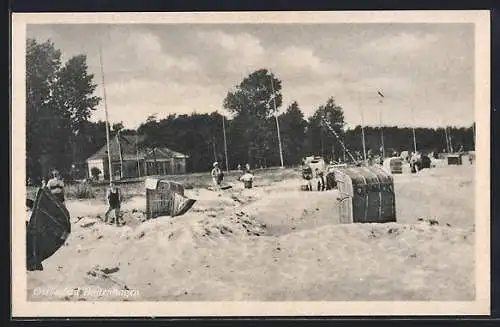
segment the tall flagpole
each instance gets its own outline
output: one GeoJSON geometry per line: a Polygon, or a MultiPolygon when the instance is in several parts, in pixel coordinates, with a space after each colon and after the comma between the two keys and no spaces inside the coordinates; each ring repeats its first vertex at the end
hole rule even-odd
{"type": "Polygon", "coordinates": [[[139,155],[138,138],[138,128],[137,128],[135,137],[136,155],[138,177],[141,177],[140,166],[139,155]]]}
{"type": "Polygon", "coordinates": [[[381,105],[379,109],[379,121],[381,137],[382,156],[382,159],[386,158],[385,157],[385,153],[384,136],[383,131],[382,116],[382,112],[383,100],[384,96],[379,90],[378,93],[381,97],[380,103],[381,105]]]}
{"type": "Polygon", "coordinates": [[[274,93],[274,89],[273,76],[271,71],[270,69],[271,75],[271,85],[273,98],[274,110],[275,111],[274,114],[276,122],[278,138],[279,146],[280,158],[281,164],[281,168],[285,167],[284,166],[282,148],[281,139],[279,125],[277,113],[276,103],[274,93]]]}
{"type": "Polygon", "coordinates": [[[452,143],[452,137],[451,133],[452,129],[450,126],[450,131],[448,132],[449,142],[450,149],[450,153],[453,153],[454,151],[452,143]]]}
{"type": "Polygon", "coordinates": [[[381,138],[382,156],[383,160],[385,157],[385,153],[384,136],[383,132],[382,117],[382,109],[380,112],[380,118],[379,116],[380,122],[380,126],[381,138]]]}
{"type": "Polygon", "coordinates": [[[450,149],[449,151],[449,142],[447,130],[447,126],[445,126],[444,129],[445,136],[446,146],[446,153],[449,153],[450,149]]]}
{"type": "Polygon", "coordinates": [[[226,133],[225,128],[225,117],[223,114],[222,116],[223,133],[224,139],[224,146],[225,156],[226,170],[228,174],[229,172],[228,158],[227,149],[226,133]]]}
{"type": "Polygon", "coordinates": [[[358,106],[360,111],[362,123],[361,125],[362,137],[363,156],[364,161],[366,162],[366,146],[365,141],[364,122],[364,116],[362,107],[361,102],[359,91],[357,93],[358,102],[358,106]]]}
{"type": "Polygon", "coordinates": [[[117,137],[118,148],[120,161],[120,179],[123,179],[123,159],[121,147],[120,136],[120,130],[118,130],[117,134],[116,138],[117,137]]]}
{"type": "Polygon", "coordinates": [[[112,166],[110,148],[109,122],[108,115],[107,105],[106,92],[105,81],[103,65],[102,54],[101,44],[99,42],[99,55],[101,72],[103,87],[103,91],[104,107],[105,111],[106,129],[106,134],[108,159],[109,179],[109,180],[110,187],[113,179],[112,176],[113,175],[112,170],[112,166]]]}
{"type": "Polygon", "coordinates": [[[415,126],[415,121],[413,111],[413,103],[411,99],[410,100],[410,109],[413,123],[412,124],[413,142],[414,148],[414,152],[416,155],[417,150],[416,143],[415,126]]]}

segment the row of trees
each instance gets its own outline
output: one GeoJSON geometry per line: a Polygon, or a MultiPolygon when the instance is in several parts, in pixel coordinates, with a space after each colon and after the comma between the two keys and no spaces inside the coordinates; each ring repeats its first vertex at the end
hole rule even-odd
{"type": "MultiPolygon", "coordinates": [[[[306,120],[298,102],[293,102],[284,110],[279,110],[282,106],[282,81],[266,69],[259,69],[248,75],[235,89],[228,92],[223,102],[224,108],[232,114],[230,120],[216,112],[210,114],[172,115],[159,119],[154,116],[149,117],[137,130],[126,130],[120,122],[112,124],[111,136],[120,131],[124,134],[139,134],[144,136],[138,147],[152,149],[164,146],[191,156],[188,162],[190,171],[206,171],[214,160],[225,163],[224,151],[223,118],[225,122],[230,169],[248,163],[253,166],[275,166],[281,164],[277,134],[276,115],[279,123],[285,165],[297,165],[305,155],[320,154],[329,160],[342,158],[344,154],[339,142],[325,124],[326,120],[351,151],[362,151],[361,128],[345,129],[343,110],[331,96],[306,120]]],[[[27,114],[26,118],[27,134],[27,170],[29,178],[37,178],[46,174],[48,169],[57,168],[64,172],[69,172],[74,168],[73,164],[82,162],[106,143],[105,122],[92,122],[91,118],[101,99],[94,95],[96,87],[93,74],[89,74],[85,55],[77,55],[62,64],[60,51],[49,41],[40,43],[28,38],[26,58],[27,114]]],[[[400,150],[412,150],[412,134],[409,128],[383,127],[386,149],[400,150]]],[[[444,130],[420,128],[416,130],[418,149],[439,151],[446,147],[444,130]]],[[[466,151],[473,148],[472,128],[450,128],[449,132],[454,145],[462,145],[466,151]]],[[[365,131],[367,148],[377,152],[380,147],[380,129],[366,126],[365,131]]]]}
{"type": "Polygon", "coordinates": [[[83,160],[86,154],[94,150],[94,144],[102,142],[96,135],[95,131],[103,126],[89,122],[93,113],[101,99],[93,94],[97,86],[93,81],[94,76],[89,74],[85,55],[74,56],[64,63],[61,59],[61,53],[50,41],[39,43],[32,39],[28,39],[26,53],[26,124],[27,172],[29,177],[34,178],[47,174],[47,167],[56,168],[66,171],[71,169],[72,162],[77,162],[83,160]]]}
{"type": "MultiPolygon", "coordinates": [[[[210,114],[171,115],[164,119],[152,120],[140,127],[139,132],[156,140],[158,145],[164,145],[190,156],[188,164],[191,171],[207,171],[215,159],[225,166],[225,160],[222,122],[223,116],[215,112],[210,114]]],[[[298,165],[304,156],[315,154],[324,156],[327,160],[344,160],[344,152],[340,144],[333,134],[315,121],[315,115],[305,120],[297,103],[292,103],[285,112],[278,116],[283,147],[284,162],[286,166],[298,165]]],[[[248,129],[244,128],[234,119],[225,121],[230,170],[236,168],[238,164],[250,163],[252,167],[259,166],[280,166],[280,161],[275,119],[265,120],[266,125],[260,127],[259,133],[264,133],[269,137],[264,144],[246,142],[240,135],[247,133],[247,139],[250,134],[248,129]],[[251,152],[246,149],[247,144],[253,147],[251,152]],[[263,154],[263,158],[254,154],[258,151],[263,154]]],[[[456,152],[461,148],[465,151],[474,149],[473,128],[463,128],[449,127],[447,132],[442,128],[415,128],[417,150],[425,152],[447,152],[446,135],[451,134],[453,148],[456,152]]],[[[397,152],[413,150],[413,135],[412,128],[383,127],[385,150],[387,155],[397,152]]],[[[342,130],[339,135],[353,155],[362,156],[361,125],[354,128],[342,130]]],[[[375,152],[380,151],[381,141],[380,127],[365,126],[364,130],[365,134],[366,149],[375,152]]],[[[122,133],[135,133],[135,131],[123,131],[122,133]]]]}
{"type": "MultiPolygon", "coordinates": [[[[279,109],[282,105],[282,82],[266,68],[251,72],[234,90],[228,91],[222,106],[232,114],[231,120],[225,120],[229,164],[231,169],[240,164],[248,163],[253,167],[280,165],[280,158],[276,120],[279,109]]],[[[341,139],[351,151],[360,155],[363,151],[361,125],[349,130],[345,128],[343,109],[330,97],[314,113],[310,118],[306,119],[298,102],[293,101],[278,117],[285,166],[297,165],[305,155],[320,154],[328,160],[344,160],[345,153],[339,142],[341,139]],[[334,129],[335,135],[329,128],[334,129]]],[[[153,147],[161,145],[173,148],[190,156],[190,170],[195,171],[203,171],[209,169],[211,162],[215,160],[225,164],[223,128],[223,116],[216,112],[211,114],[171,115],[166,118],[158,120],[152,116],[139,129],[139,133],[147,136],[142,146],[153,147]]],[[[455,150],[472,150],[474,146],[473,127],[468,128],[453,128],[443,129],[419,128],[415,130],[417,149],[424,152],[442,152],[448,150],[446,136],[450,137],[455,150]]],[[[383,132],[386,154],[413,149],[413,132],[411,128],[389,127],[368,127],[364,127],[366,149],[376,153],[381,150],[381,132],[383,132]]]]}

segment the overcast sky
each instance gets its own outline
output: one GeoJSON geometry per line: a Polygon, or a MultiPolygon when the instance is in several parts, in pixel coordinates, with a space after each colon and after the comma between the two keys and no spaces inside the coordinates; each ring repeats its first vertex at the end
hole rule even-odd
{"type": "MultiPolygon", "coordinates": [[[[134,128],[148,116],[157,112],[159,118],[173,113],[210,112],[221,109],[223,100],[228,91],[254,69],[269,68],[282,80],[284,101],[282,111],[295,99],[307,117],[332,95],[344,109],[346,121],[350,127],[361,123],[361,107],[366,125],[379,125],[379,111],[384,125],[416,126],[471,125],[474,115],[474,26],[470,24],[449,24],[278,24],[210,25],[175,24],[159,25],[28,25],[28,36],[43,42],[50,38],[63,53],[63,60],[80,53],[86,53],[90,72],[95,74],[98,95],[102,97],[102,82],[99,64],[98,43],[102,43],[107,99],[110,121],[123,121],[126,127],[134,128]],[[380,103],[376,92],[381,89],[386,98],[380,103]]],[[[104,119],[104,107],[102,102],[94,115],[94,120],[104,119]]]]}

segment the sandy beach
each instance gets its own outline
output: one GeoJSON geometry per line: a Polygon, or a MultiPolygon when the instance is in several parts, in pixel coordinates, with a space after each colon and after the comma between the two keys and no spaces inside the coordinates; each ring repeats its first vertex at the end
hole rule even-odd
{"type": "Polygon", "coordinates": [[[415,301],[438,300],[469,301],[475,299],[474,254],[474,166],[466,164],[462,166],[447,166],[424,170],[416,174],[394,175],[396,197],[397,223],[377,224],[338,224],[337,191],[300,192],[301,179],[299,173],[290,169],[257,173],[254,189],[245,189],[236,181],[229,179],[232,189],[214,192],[201,186],[186,190],[186,196],[197,200],[191,210],[179,217],[161,217],[144,222],[145,196],[140,196],[144,185],[138,182],[136,193],[123,204],[125,226],[118,227],[104,224],[101,219],[107,206],[102,199],[81,200],[69,199],[66,203],[72,219],[72,232],[65,245],[43,263],[45,270],[28,272],[27,299],[34,301],[96,301],[103,300],[136,301],[358,301],[415,301]]]}

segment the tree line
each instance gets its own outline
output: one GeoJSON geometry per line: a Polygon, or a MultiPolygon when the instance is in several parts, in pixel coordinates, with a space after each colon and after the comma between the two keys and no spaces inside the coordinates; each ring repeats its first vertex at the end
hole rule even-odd
{"type": "MultiPolygon", "coordinates": [[[[337,161],[345,156],[339,141],[340,138],[352,152],[362,152],[361,127],[346,128],[343,109],[335,100],[333,96],[325,98],[325,103],[317,108],[311,117],[306,118],[299,103],[295,101],[283,109],[282,81],[268,69],[258,69],[247,76],[232,90],[228,92],[222,104],[224,109],[232,114],[227,118],[217,112],[178,115],[172,114],[162,118],[151,116],[135,130],[125,129],[122,122],[113,122],[110,131],[112,136],[119,132],[132,135],[138,133],[143,136],[138,147],[145,149],[164,147],[189,155],[188,171],[204,171],[209,170],[213,161],[219,161],[224,168],[225,158],[223,119],[226,134],[229,168],[234,169],[239,164],[243,166],[248,163],[253,167],[279,166],[281,162],[277,129],[279,124],[284,166],[298,165],[305,155],[322,155],[325,159],[337,161]]],[[[41,167],[52,167],[69,174],[74,170],[85,169],[82,163],[106,143],[106,124],[102,121],[92,122],[92,117],[102,98],[94,95],[97,86],[93,75],[89,74],[85,55],[73,56],[63,63],[61,59],[61,53],[50,40],[40,43],[28,38],[26,57],[26,122],[27,176],[35,180],[47,173],[41,167]]],[[[445,135],[451,136],[451,142],[456,149],[470,150],[474,148],[473,126],[466,128],[451,127],[444,129],[419,128],[415,130],[418,151],[439,151],[449,147],[445,135]]],[[[383,127],[386,153],[413,149],[413,137],[411,128],[383,127]]],[[[377,152],[381,149],[380,128],[367,126],[364,130],[367,149],[377,152]]]]}
{"type": "MultiPolygon", "coordinates": [[[[188,166],[190,171],[208,171],[213,161],[217,161],[225,168],[224,140],[222,126],[223,116],[216,112],[209,114],[173,115],[140,126],[140,133],[150,136],[159,141],[157,145],[166,146],[190,156],[188,166]]],[[[341,161],[350,160],[338,140],[332,133],[314,125],[314,118],[304,119],[296,104],[278,117],[283,147],[284,165],[289,167],[298,165],[305,156],[314,155],[321,155],[327,160],[341,161]]],[[[243,167],[247,162],[253,167],[280,166],[280,161],[275,119],[268,120],[258,133],[264,133],[269,137],[264,144],[252,143],[241,137],[247,133],[247,138],[252,137],[248,129],[241,126],[237,120],[232,119],[225,122],[227,143],[229,168],[236,169],[239,163],[243,167]]],[[[448,152],[445,135],[451,135],[453,151],[469,151],[474,149],[473,127],[465,128],[449,127],[446,134],[444,128],[415,128],[417,150],[424,153],[437,152],[448,152]]],[[[395,126],[382,127],[384,138],[384,147],[386,156],[405,151],[413,151],[413,133],[411,128],[403,128],[395,126]]],[[[344,130],[338,134],[351,153],[361,160],[363,151],[361,126],[344,130]]],[[[365,148],[375,153],[380,153],[381,143],[380,127],[365,126],[365,148]]]]}

